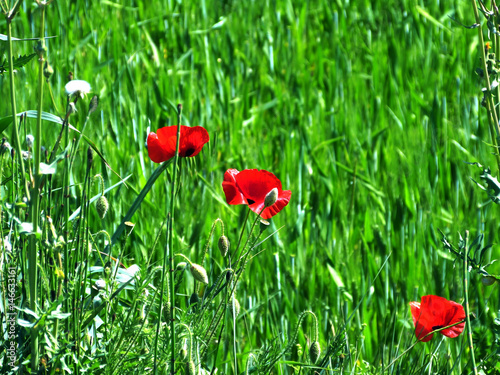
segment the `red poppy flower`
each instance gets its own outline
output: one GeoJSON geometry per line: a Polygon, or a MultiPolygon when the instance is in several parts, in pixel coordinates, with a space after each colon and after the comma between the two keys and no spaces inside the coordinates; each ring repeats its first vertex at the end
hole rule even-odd
{"type": "MultiPolygon", "coordinates": [[[[421,303],[415,302],[410,302],[411,311],[415,328],[415,333],[418,340],[426,342],[432,339],[433,334],[425,337],[427,334],[437,329],[445,327],[459,322],[465,320],[465,312],[463,306],[457,303],[435,295],[429,295],[421,297],[421,303]]],[[[465,323],[462,323],[438,332],[448,337],[455,338],[463,332],[465,323]]]]}
{"type": "MultiPolygon", "coordinates": [[[[148,154],[151,160],[156,163],[160,163],[168,160],[175,156],[177,137],[177,125],[163,127],[157,130],[157,133],[151,132],[147,137],[148,154]]],[[[208,132],[202,127],[198,126],[192,127],[181,125],[179,151],[179,157],[195,157],[209,140],[208,132]]]]}
{"type": "Polygon", "coordinates": [[[228,169],[225,173],[222,185],[226,198],[227,203],[232,205],[247,204],[250,209],[258,214],[261,213],[262,219],[269,219],[281,211],[289,202],[291,195],[291,190],[284,191],[280,180],[273,174],[265,170],[260,170],[254,169],[239,171],[235,169],[228,169]],[[272,205],[264,209],[265,205],[264,202],[267,194],[275,188],[278,192],[276,202],[272,205]]]}

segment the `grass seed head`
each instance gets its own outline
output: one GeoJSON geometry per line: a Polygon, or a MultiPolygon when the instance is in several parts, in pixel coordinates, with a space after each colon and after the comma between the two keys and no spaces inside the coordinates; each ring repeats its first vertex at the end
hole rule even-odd
{"type": "Polygon", "coordinates": [[[315,364],[318,360],[320,356],[321,352],[321,348],[319,343],[318,341],[314,341],[311,345],[309,349],[309,357],[312,364],[315,364]]]}
{"type": "Polygon", "coordinates": [[[232,298],[230,302],[228,304],[228,308],[231,315],[232,317],[233,309],[234,307],[234,316],[236,317],[239,315],[241,307],[239,302],[236,298],[232,298]]]}
{"type": "Polygon", "coordinates": [[[105,196],[101,196],[97,201],[96,207],[98,215],[102,219],[105,217],[107,212],[109,208],[109,204],[107,199],[105,196]]]}
{"type": "Polygon", "coordinates": [[[225,257],[227,254],[229,249],[230,243],[228,239],[225,235],[223,235],[219,238],[218,245],[219,249],[223,257],[225,257]]]}
{"type": "Polygon", "coordinates": [[[193,263],[192,263],[190,269],[191,273],[196,281],[200,282],[203,284],[208,285],[208,278],[206,270],[200,265],[193,263]]]}

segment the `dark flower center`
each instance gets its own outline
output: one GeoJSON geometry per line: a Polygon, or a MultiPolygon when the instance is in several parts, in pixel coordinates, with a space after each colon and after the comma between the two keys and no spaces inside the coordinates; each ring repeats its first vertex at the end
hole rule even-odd
{"type": "Polygon", "coordinates": [[[195,149],[191,148],[190,148],[186,150],[185,155],[187,157],[191,156],[195,151],[195,149]]]}
{"type": "Polygon", "coordinates": [[[433,331],[436,330],[443,328],[445,326],[439,325],[435,326],[433,326],[432,329],[433,331]]]}
{"type": "Polygon", "coordinates": [[[255,203],[255,201],[251,199],[247,199],[248,205],[251,205],[255,203]]]}

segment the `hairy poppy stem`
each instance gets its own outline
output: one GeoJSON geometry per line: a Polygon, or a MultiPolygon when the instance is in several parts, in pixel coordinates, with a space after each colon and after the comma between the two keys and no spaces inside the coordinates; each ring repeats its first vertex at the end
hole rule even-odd
{"type": "Polygon", "coordinates": [[[474,373],[476,375],[478,374],[475,360],[474,349],[473,345],[472,332],[470,320],[470,315],[469,317],[470,312],[468,298],[468,282],[469,278],[468,263],[468,257],[469,249],[468,244],[469,236],[469,232],[470,231],[466,230],[465,235],[464,258],[464,274],[463,285],[464,289],[465,309],[466,321],[467,333],[471,355],[472,362],[474,373]]]}
{"type": "Polygon", "coordinates": [[[155,342],[154,365],[154,373],[157,374],[158,342],[160,324],[163,308],[163,300],[165,280],[167,269],[167,260],[170,266],[169,271],[169,290],[170,314],[169,314],[171,350],[170,369],[169,371],[171,375],[175,374],[175,342],[176,338],[175,331],[175,297],[174,268],[173,235],[174,209],[175,195],[178,177],[177,173],[179,154],[182,108],[182,104],[178,104],[177,108],[178,112],[177,136],[176,143],[176,148],[173,169],[173,174],[169,207],[167,213],[168,222],[167,227],[167,234],[168,240],[165,247],[163,263],[163,270],[161,283],[160,304],[160,311],[156,333],[155,342]]]}

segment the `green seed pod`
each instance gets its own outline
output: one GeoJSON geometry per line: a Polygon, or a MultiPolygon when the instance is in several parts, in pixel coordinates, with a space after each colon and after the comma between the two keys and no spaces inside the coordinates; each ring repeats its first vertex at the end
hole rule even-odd
{"type": "Polygon", "coordinates": [[[219,238],[218,245],[218,246],[222,256],[224,257],[227,255],[230,245],[230,243],[228,239],[225,235],[223,235],[219,238]]]}
{"type": "Polygon", "coordinates": [[[190,270],[195,280],[203,284],[208,285],[208,278],[206,270],[200,265],[193,263],[192,262],[190,270]]]}
{"type": "Polygon", "coordinates": [[[193,293],[190,297],[189,304],[192,305],[199,303],[200,299],[197,293],[193,293]]]}
{"type": "Polygon", "coordinates": [[[321,352],[321,348],[319,343],[318,341],[314,341],[311,345],[309,351],[309,357],[312,364],[315,364],[318,360],[320,356],[321,352]]]}
{"type": "Polygon", "coordinates": [[[278,196],[278,190],[277,188],[273,188],[266,196],[264,200],[264,205],[266,208],[271,206],[275,204],[277,200],[278,196]]]}
{"type": "Polygon", "coordinates": [[[234,308],[234,313],[236,318],[239,315],[240,311],[240,305],[239,301],[235,298],[231,298],[233,299],[228,303],[228,307],[231,317],[233,313],[233,306],[234,308]]]}
{"type": "Polygon", "coordinates": [[[47,80],[48,81],[51,76],[54,72],[54,70],[52,66],[46,61],[43,69],[43,73],[45,77],[47,80]]]}
{"type": "Polygon", "coordinates": [[[97,201],[96,207],[98,215],[102,219],[104,218],[109,208],[109,204],[107,199],[105,196],[101,196],[97,201]]]}
{"type": "Polygon", "coordinates": [[[494,284],[497,281],[495,277],[491,276],[483,276],[481,280],[482,284],[485,286],[490,286],[494,284]]]}
{"type": "Polygon", "coordinates": [[[186,267],[187,263],[185,262],[179,262],[176,267],[176,270],[179,271],[183,270],[186,267]]]}
{"type": "Polygon", "coordinates": [[[190,360],[190,361],[186,363],[186,374],[189,375],[194,375],[196,372],[196,367],[194,361],[190,360]]]}

